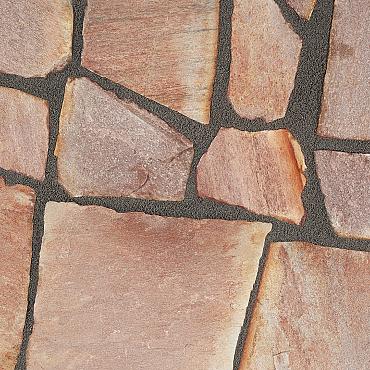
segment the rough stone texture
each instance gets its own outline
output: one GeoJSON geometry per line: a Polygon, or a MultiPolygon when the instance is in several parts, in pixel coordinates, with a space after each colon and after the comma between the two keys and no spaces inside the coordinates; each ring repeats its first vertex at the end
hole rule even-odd
{"type": "Polygon", "coordinates": [[[272,244],[268,256],[245,344],[240,370],[319,370],[324,369],[347,370],[351,369],[368,370],[370,355],[368,337],[370,331],[368,303],[370,294],[370,287],[368,283],[370,278],[370,253],[336,249],[298,242],[272,244]]]}
{"type": "Polygon", "coordinates": [[[84,45],[82,60],[84,66],[147,97],[173,109],[195,120],[205,123],[209,122],[210,106],[216,64],[218,33],[219,0],[162,0],[121,2],[121,0],[89,0],[84,23],[84,45]]]}
{"type": "Polygon", "coordinates": [[[35,195],[32,189],[22,185],[6,186],[3,179],[0,178],[0,291],[0,370],[13,370],[15,366],[21,343],[27,307],[27,302],[29,278],[29,270],[31,261],[32,245],[32,220],[35,195]]]}
{"type": "Polygon", "coordinates": [[[231,52],[232,56],[228,96],[235,110],[241,116],[251,119],[262,118],[269,122],[284,116],[293,86],[302,42],[299,38],[285,21],[276,3],[272,0],[234,0],[234,10],[232,18],[232,41],[231,52]]]}
{"type": "Polygon", "coordinates": [[[124,369],[200,369],[231,369],[237,341],[254,281],[266,234],[270,231],[272,225],[242,221],[200,220],[145,215],[141,213],[120,214],[105,208],[94,206],[84,207],[71,203],[47,203],[45,217],[45,230],[40,259],[40,277],[35,307],[35,326],[29,344],[27,369],[121,369],[124,362],[124,369]]]}
{"type": "Polygon", "coordinates": [[[73,18],[72,7],[69,0],[47,1],[49,0],[20,0],[14,1],[4,0],[0,0],[1,17],[0,28],[0,72],[20,75],[25,77],[46,76],[49,72],[64,67],[71,57],[73,18]]]}
{"type": "Polygon", "coordinates": [[[287,0],[287,4],[293,8],[302,18],[309,19],[316,4],[316,0],[287,0]]]}
{"type": "Polygon", "coordinates": [[[330,47],[322,103],[322,108],[318,128],[318,133],[323,136],[348,139],[370,140],[370,91],[369,87],[370,77],[370,50],[369,46],[370,28],[368,20],[370,16],[370,8],[367,1],[352,1],[336,0],[335,5],[330,40],[330,47]]]}
{"type": "Polygon", "coordinates": [[[48,106],[47,102],[39,98],[15,89],[0,87],[0,167],[9,170],[16,171],[39,180],[43,180],[44,176],[47,156],[49,131],[48,124],[48,106]]]}
{"type": "Polygon", "coordinates": [[[85,78],[74,80],[70,80],[67,84],[60,122],[60,134],[58,138],[56,153],[58,157],[58,174],[60,182],[74,196],[88,195],[101,196],[126,196],[164,200],[179,200],[183,199],[193,156],[193,148],[191,142],[154,115],[148,113],[134,104],[119,99],[112,93],[105,91],[97,85],[85,78]]]}
{"type": "Polygon", "coordinates": [[[325,196],[325,203],[327,211],[335,232],[341,236],[356,238],[366,238],[370,239],[370,154],[356,154],[328,151],[316,151],[315,158],[318,175],[320,180],[321,188],[325,196]]]}
{"type": "Polygon", "coordinates": [[[289,222],[300,223],[304,214],[304,210],[301,198],[301,193],[305,184],[305,178],[303,174],[305,167],[303,155],[297,142],[287,130],[264,131],[252,133],[238,130],[221,128],[208,150],[199,161],[197,172],[197,189],[200,196],[214,199],[229,204],[242,206],[255,213],[273,216],[289,222]]]}

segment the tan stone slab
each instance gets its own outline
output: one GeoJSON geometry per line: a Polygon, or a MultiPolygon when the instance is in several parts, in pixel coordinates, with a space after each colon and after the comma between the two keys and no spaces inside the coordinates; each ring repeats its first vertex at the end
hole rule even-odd
{"type": "Polygon", "coordinates": [[[22,185],[6,186],[3,179],[0,178],[0,291],[0,370],[13,370],[16,364],[22,339],[27,307],[27,302],[29,279],[29,272],[31,260],[32,248],[32,223],[35,195],[32,189],[22,185]]]}
{"type": "Polygon", "coordinates": [[[26,77],[45,76],[50,72],[64,67],[71,58],[72,35],[73,23],[73,13],[71,4],[69,0],[47,1],[49,0],[20,0],[14,1],[4,0],[0,0],[0,7],[2,15],[0,25],[0,72],[20,75],[26,77]]]}
{"type": "Polygon", "coordinates": [[[370,18],[370,8],[367,1],[353,1],[335,0],[334,10],[330,40],[330,47],[322,101],[322,108],[318,128],[318,135],[346,139],[370,140],[370,91],[369,87],[370,77],[370,50],[369,46],[370,30],[368,19],[370,18]]]}
{"type": "Polygon", "coordinates": [[[89,0],[86,12],[84,26],[84,47],[82,57],[82,65],[93,71],[202,123],[209,123],[210,107],[216,65],[218,34],[219,0],[169,0],[137,1],[123,2],[119,0],[89,0]]]}
{"type": "Polygon", "coordinates": [[[236,112],[242,117],[251,119],[262,118],[269,122],[285,116],[290,95],[292,91],[302,43],[300,39],[285,21],[277,4],[272,0],[234,0],[234,9],[232,19],[231,59],[230,76],[228,96],[236,112]]]}
{"type": "Polygon", "coordinates": [[[60,183],[74,196],[90,195],[97,196],[126,196],[164,200],[179,200],[183,199],[193,156],[193,148],[191,142],[160,119],[135,105],[117,98],[115,94],[104,90],[94,83],[85,78],[70,80],[67,84],[60,122],[60,129],[56,152],[58,159],[58,175],[60,183]]]}
{"type": "Polygon", "coordinates": [[[49,131],[48,122],[49,118],[48,105],[46,101],[18,90],[4,87],[0,87],[0,167],[9,170],[15,171],[34,178],[40,181],[44,179],[48,148],[49,131]]]}
{"type": "Polygon", "coordinates": [[[368,318],[370,291],[369,287],[370,271],[370,253],[336,249],[298,242],[272,244],[268,256],[245,344],[240,370],[320,370],[324,369],[347,370],[351,369],[368,370],[370,354],[368,342],[370,327],[368,318]]]}
{"type": "Polygon", "coordinates": [[[35,306],[35,323],[28,350],[28,369],[135,369],[192,370],[231,369],[237,341],[256,274],[266,234],[270,231],[272,225],[242,221],[200,220],[154,216],[138,213],[120,214],[106,208],[94,206],[83,207],[72,203],[47,203],[45,215],[45,230],[40,259],[40,277],[35,306]]]}
{"type": "Polygon", "coordinates": [[[316,4],[316,0],[287,0],[287,4],[293,8],[302,18],[309,19],[311,15],[316,4]]]}
{"type": "Polygon", "coordinates": [[[199,161],[197,172],[197,188],[199,196],[209,198],[229,204],[243,207],[255,213],[272,216],[290,222],[299,224],[304,214],[304,210],[301,198],[301,193],[305,184],[305,178],[303,174],[305,167],[303,155],[297,142],[287,130],[280,130],[253,132],[240,131],[233,128],[221,128],[208,150],[199,161]]]}
{"type": "Polygon", "coordinates": [[[325,204],[330,220],[335,231],[340,236],[356,238],[370,239],[370,154],[357,154],[329,151],[317,151],[315,154],[316,165],[322,191],[325,197],[325,204]]]}

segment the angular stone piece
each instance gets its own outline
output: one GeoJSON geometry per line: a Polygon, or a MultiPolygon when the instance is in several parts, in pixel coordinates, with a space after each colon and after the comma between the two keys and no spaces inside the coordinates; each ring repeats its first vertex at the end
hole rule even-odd
{"type": "Polygon", "coordinates": [[[304,158],[299,145],[287,130],[280,130],[253,132],[240,131],[233,128],[221,128],[208,150],[199,161],[197,172],[197,188],[199,196],[209,198],[229,204],[243,207],[255,213],[272,216],[290,222],[299,224],[304,214],[304,210],[301,198],[301,193],[305,184],[305,178],[303,173],[305,169],[304,158]]]}
{"type": "Polygon", "coordinates": [[[50,72],[64,67],[71,58],[73,19],[73,13],[71,4],[69,0],[47,1],[49,0],[20,0],[14,1],[4,0],[0,0],[0,7],[2,15],[0,25],[0,72],[20,75],[26,77],[45,76],[50,72]]]}
{"type": "Polygon", "coordinates": [[[3,179],[0,178],[0,291],[0,370],[14,370],[16,364],[23,335],[23,330],[26,315],[30,265],[31,261],[32,247],[32,223],[35,195],[32,189],[22,185],[6,186],[3,179]]]}
{"type": "Polygon", "coordinates": [[[121,100],[112,93],[104,90],[86,78],[71,80],[67,83],[64,101],[60,121],[60,131],[55,154],[58,156],[58,174],[61,184],[74,196],[127,196],[165,200],[179,200],[183,199],[193,156],[193,148],[190,141],[170,127],[163,121],[132,103],[121,100]]]}
{"type": "Polygon", "coordinates": [[[48,148],[49,129],[48,126],[48,105],[46,101],[18,90],[4,87],[0,87],[0,167],[9,170],[15,171],[34,178],[40,181],[44,179],[48,148]]]}
{"type": "Polygon", "coordinates": [[[47,203],[45,215],[45,230],[40,258],[40,276],[35,307],[35,323],[28,349],[28,369],[121,369],[123,363],[125,369],[200,369],[231,369],[236,346],[266,236],[272,225],[244,221],[200,220],[155,216],[138,213],[119,214],[106,208],[94,206],[83,207],[72,203],[47,203]]]}
{"type": "Polygon", "coordinates": [[[317,169],[322,191],[325,197],[325,205],[334,230],[338,235],[346,237],[370,239],[370,154],[357,154],[329,151],[316,151],[315,158],[317,169]]]}
{"type": "Polygon", "coordinates": [[[300,242],[271,244],[268,256],[246,340],[240,370],[276,370],[329,369],[346,370],[351,369],[366,370],[370,355],[368,337],[370,329],[368,313],[370,290],[369,286],[370,272],[370,253],[330,248],[300,242]]]}
{"type": "Polygon", "coordinates": [[[370,17],[370,7],[366,1],[355,1],[335,0],[334,10],[330,40],[330,47],[322,101],[322,108],[318,128],[318,132],[321,136],[349,139],[370,140],[370,91],[369,87],[370,75],[370,50],[369,46],[370,34],[370,28],[367,21],[370,17]]]}
{"type": "Polygon", "coordinates": [[[287,4],[293,8],[302,18],[309,19],[316,4],[316,0],[287,0],[287,4]]]}
{"type": "Polygon", "coordinates": [[[84,46],[82,56],[82,65],[91,70],[202,123],[209,123],[210,107],[216,65],[218,34],[219,0],[171,0],[137,1],[123,2],[119,0],[89,0],[84,21],[84,46]]]}
{"type": "Polygon", "coordinates": [[[228,96],[235,110],[240,116],[251,119],[262,118],[269,122],[279,118],[284,117],[293,87],[302,43],[300,39],[285,21],[277,4],[272,0],[234,0],[234,9],[232,19],[232,41],[231,52],[232,56],[228,96]]]}

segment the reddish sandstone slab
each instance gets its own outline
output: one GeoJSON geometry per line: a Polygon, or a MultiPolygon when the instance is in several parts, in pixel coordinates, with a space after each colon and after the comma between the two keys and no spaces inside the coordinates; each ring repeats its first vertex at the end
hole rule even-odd
{"type": "Polygon", "coordinates": [[[316,4],[316,0],[287,0],[288,5],[290,5],[302,18],[309,19],[316,4]]]}
{"type": "Polygon", "coordinates": [[[301,198],[301,193],[305,184],[305,178],[303,174],[305,167],[303,155],[297,142],[287,130],[281,130],[254,132],[240,131],[232,128],[228,129],[222,127],[208,150],[200,160],[197,171],[197,189],[200,196],[214,199],[229,204],[241,206],[255,213],[267,215],[299,224],[304,214],[304,210],[301,198]]]}
{"type": "Polygon", "coordinates": [[[333,22],[330,37],[330,46],[322,103],[322,108],[318,128],[318,133],[323,136],[348,139],[370,140],[370,91],[369,87],[370,75],[370,50],[369,46],[370,28],[367,21],[370,17],[370,7],[366,1],[354,1],[336,0],[334,6],[333,22]]]}
{"type": "Polygon", "coordinates": [[[370,354],[368,343],[368,336],[370,329],[368,314],[370,291],[369,285],[370,273],[370,253],[324,247],[305,243],[272,243],[268,256],[245,344],[240,370],[276,370],[329,369],[344,370],[353,369],[364,370],[368,369],[370,354]]]}
{"type": "Polygon", "coordinates": [[[315,156],[317,170],[320,181],[321,188],[325,196],[325,203],[328,214],[335,232],[341,236],[348,237],[370,239],[370,155],[366,154],[357,154],[329,151],[316,151],[315,156]]]}
{"type": "Polygon", "coordinates": [[[69,0],[47,1],[49,0],[20,0],[14,1],[4,0],[0,0],[0,7],[2,15],[0,25],[0,72],[20,75],[26,77],[45,76],[53,70],[60,69],[65,66],[71,57],[73,18],[72,6],[69,0]]]}
{"type": "Polygon", "coordinates": [[[15,89],[0,87],[0,167],[9,170],[16,171],[39,180],[43,180],[45,173],[45,169],[47,156],[49,131],[48,124],[48,106],[47,102],[39,98],[15,89]]]}
{"type": "Polygon", "coordinates": [[[74,196],[88,195],[101,196],[129,196],[143,198],[166,200],[179,200],[183,199],[193,156],[193,148],[191,142],[169,126],[163,121],[132,103],[119,99],[112,93],[105,91],[97,85],[85,78],[70,80],[67,84],[60,122],[60,130],[58,138],[56,153],[58,157],[58,174],[60,183],[74,196]]]}
{"type": "Polygon", "coordinates": [[[82,65],[93,71],[200,122],[209,123],[210,107],[216,64],[218,32],[219,0],[160,0],[123,2],[119,0],[108,1],[102,0],[89,0],[84,21],[84,47],[82,57],[82,65]]]}
{"type": "Polygon", "coordinates": [[[154,216],[137,213],[119,214],[111,210],[96,206],[82,207],[72,203],[47,203],[45,215],[45,230],[40,259],[40,277],[35,307],[35,326],[29,344],[27,369],[143,369],[199,369],[231,369],[235,348],[256,274],[266,234],[271,230],[271,225],[241,221],[199,220],[154,216]]]}
{"type": "Polygon", "coordinates": [[[290,95],[294,85],[294,81],[302,42],[299,38],[285,21],[277,4],[272,0],[235,0],[232,19],[231,62],[229,87],[228,96],[235,110],[240,116],[251,119],[262,118],[269,122],[284,116],[286,111],[290,95]]]}
{"type": "Polygon", "coordinates": [[[15,366],[21,343],[27,307],[27,301],[29,278],[29,270],[31,261],[32,247],[32,221],[35,195],[32,189],[22,185],[6,186],[3,179],[0,178],[0,291],[0,370],[13,370],[15,366]]]}

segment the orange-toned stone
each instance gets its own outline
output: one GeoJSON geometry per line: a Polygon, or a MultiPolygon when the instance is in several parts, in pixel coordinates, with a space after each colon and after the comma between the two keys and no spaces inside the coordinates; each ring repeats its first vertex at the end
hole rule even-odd
{"type": "Polygon", "coordinates": [[[316,0],[287,0],[288,5],[290,5],[302,18],[309,19],[316,4],[316,0]]]}
{"type": "Polygon", "coordinates": [[[240,131],[233,128],[221,128],[208,150],[199,161],[197,172],[197,188],[199,196],[209,198],[229,204],[241,206],[255,213],[267,215],[291,222],[299,224],[304,214],[304,210],[301,198],[301,193],[305,184],[305,178],[303,174],[305,167],[303,155],[297,142],[287,130],[279,130],[255,132],[240,131]]]}
{"type": "Polygon", "coordinates": [[[73,203],[47,203],[45,215],[45,230],[40,258],[40,276],[35,306],[35,324],[29,343],[27,369],[122,369],[187,369],[192,370],[231,369],[238,337],[256,274],[266,234],[270,231],[272,225],[242,221],[200,220],[155,216],[138,213],[120,214],[106,208],[94,206],[81,207],[73,203]]]}
{"type": "Polygon", "coordinates": [[[143,198],[166,200],[179,200],[183,199],[193,156],[193,147],[190,141],[169,126],[163,121],[132,103],[119,99],[112,93],[104,90],[94,83],[85,78],[70,80],[67,84],[60,122],[60,132],[58,138],[56,153],[58,157],[58,175],[60,183],[74,196],[90,195],[99,196],[129,196],[143,198]]]}
{"type": "Polygon", "coordinates": [[[319,176],[321,187],[325,197],[325,204],[330,220],[335,232],[341,236],[355,238],[370,239],[370,154],[357,154],[329,151],[316,151],[315,156],[318,176],[319,176]]]}
{"type": "Polygon", "coordinates": [[[0,87],[0,167],[9,170],[15,171],[34,178],[40,181],[44,179],[48,148],[48,138],[49,134],[48,121],[48,106],[47,102],[39,98],[15,89],[0,87]]]}
{"type": "Polygon", "coordinates": [[[50,72],[64,67],[71,58],[73,19],[73,13],[70,0],[60,0],[56,1],[42,0],[20,0],[14,1],[4,0],[0,0],[0,7],[2,15],[0,25],[0,72],[20,75],[26,77],[45,76],[50,72]]]}
{"type": "Polygon", "coordinates": [[[271,245],[246,340],[240,370],[279,370],[326,369],[366,369],[370,355],[368,343],[369,326],[368,313],[370,290],[369,286],[370,272],[370,253],[336,249],[298,242],[293,243],[277,243],[271,245]]]}
{"type": "Polygon", "coordinates": [[[318,135],[346,139],[370,140],[370,91],[369,87],[370,75],[370,50],[369,46],[370,34],[370,28],[367,21],[370,17],[370,7],[366,1],[354,1],[336,0],[334,4],[334,10],[330,40],[330,45],[327,68],[325,79],[322,103],[322,108],[318,128],[318,135]]]}
{"type": "Polygon", "coordinates": [[[251,119],[262,118],[269,122],[284,116],[286,111],[290,95],[293,89],[296,71],[302,42],[286,22],[283,17],[277,4],[272,0],[234,0],[234,9],[232,19],[231,62],[229,87],[228,96],[235,110],[240,116],[251,119]]]}
{"type": "Polygon", "coordinates": [[[32,189],[22,185],[6,186],[3,179],[0,178],[0,291],[0,370],[13,370],[16,364],[22,339],[23,329],[26,315],[30,265],[31,261],[32,247],[32,223],[35,195],[32,189]]]}
{"type": "Polygon", "coordinates": [[[216,65],[218,33],[219,0],[171,0],[137,1],[123,2],[119,0],[89,0],[86,12],[84,26],[84,47],[82,57],[82,64],[91,70],[202,123],[209,123],[211,97],[216,65]]]}

